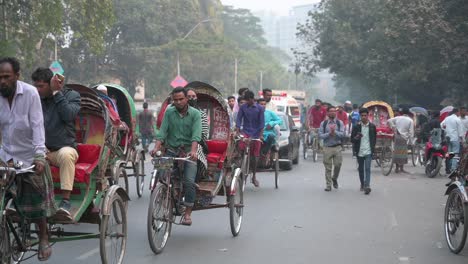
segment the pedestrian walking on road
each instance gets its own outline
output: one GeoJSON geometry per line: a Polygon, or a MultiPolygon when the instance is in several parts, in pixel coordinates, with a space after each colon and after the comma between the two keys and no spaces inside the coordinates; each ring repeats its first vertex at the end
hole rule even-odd
{"type": "Polygon", "coordinates": [[[138,116],[139,127],[140,133],[142,140],[142,145],[144,149],[145,152],[148,152],[148,146],[153,142],[154,134],[154,119],[153,114],[148,108],[148,103],[144,101],[143,106],[143,112],[141,112],[138,116]]]}
{"type": "Polygon", "coordinates": [[[320,139],[324,140],[324,148],[323,152],[324,158],[323,162],[326,170],[325,174],[326,182],[326,186],[325,191],[330,192],[332,184],[335,189],[338,189],[338,179],[342,163],[342,141],[344,137],[344,126],[343,122],[336,118],[336,113],[337,111],[335,107],[331,106],[327,109],[328,115],[328,119],[322,122],[319,129],[319,135],[320,139]]]}
{"type": "MultiPolygon", "coordinates": [[[[459,117],[460,113],[459,109],[455,108],[452,111],[451,115],[446,118],[441,124],[441,125],[450,141],[449,140],[448,152],[453,154],[457,157],[459,156],[460,152],[461,145],[463,141],[465,134],[463,123],[459,117]]],[[[458,164],[457,159],[447,159],[446,170],[447,174],[449,174],[457,168],[458,164]]]]}
{"type": "Polygon", "coordinates": [[[400,173],[398,172],[407,173],[404,169],[404,165],[408,163],[408,144],[413,141],[414,135],[414,124],[413,120],[409,116],[410,112],[408,108],[404,108],[401,112],[402,115],[392,118],[387,121],[389,125],[395,132],[395,140],[393,158],[393,162],[395,163],[396,167],[395,173],[400,173]]]}
{"type": "Polygon", "coordinates": [[[371,173],[371,167],[372,157],[375,150],[376,140],[376,127],[373,123],[369,122],[368,116],[369,112],[367,108],[363,108],[359,110],[361,122],[354,127],[352,132],[351,139],[353,146],[353,150],[357,155],[359,176],[361,185],[360,190],[363,191],[367,196],[371,191],[370,185],[371,173]]]}

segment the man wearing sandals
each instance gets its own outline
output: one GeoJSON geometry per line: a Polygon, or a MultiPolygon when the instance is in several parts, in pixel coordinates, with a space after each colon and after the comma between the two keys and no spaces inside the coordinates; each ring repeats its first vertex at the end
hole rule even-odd
{"type": "Polygon", "coordinates": [[[78,159],[75,125],[75,120],[80,110],[81,99],[79,93],[70,89],[64,87],[63,81],[48,68],[37,68],[32,75],[32,79],[36,88],[41,98],[45,127],[46,146],[48,151],[46,156],[51,165],[58,167],[60,170],[60,177],[62,201],[60,202],[56,217],[61,217],[65,220],[72,220],[70,196],[73,189],[75,174],[75,165],[78,159]]]}
{"type": "MultiPolygon", "coordinates": [[[[187,90],[183,88],[179,87],[172,90],[172,97],[173,105],[166,110],[161,127],[156,136],[156,143],[151,155],[154,156],[160,151],[163,144],[166,150],[165,156],[178,156],[181,150],[186,153],[189,153],[191,160],[198,161],[198,153],[197,155],[198,144],[201,140],[202,136],[202,128],[200,111],[190,106],[188,102],[187,90]]],[[[184,201],[186,208],[182,221],[182,225],[192,225],[191,215],[196,196],[195,181],[197,174],[197,163],[184,162],[184,172],[183,187],[185,191],[184,201]]]]}
{"type": "MultiPolygon", "coordinates": [[[[18,80],[20,75],[20,63],[14,58],[0,58],[0,128],[3,139],[0,151],[0,160],[7,163],[20,162],[27,166],[31,164],[35,164],[35,173],[24,175],[16,180],[17,189],[15,199],[15,204],[21,215],[37,223],[39,228],[39,247],[38,258],[41,262],[48,260],[52,252],[48,242],[47,218],[52,216],[56,211],[50,170],[45,159],[45,136],[42,109],[40,98],[36,88],[18,80]]],[[[14,214],[14,209],[9,208],[9,212],[14,214]]]]}
{"type": "MultiPolygon", "coordinates": [[[[246,101],[246,103],[240,107],[236,122],[237,132],[243,135],[244,137],[254,139],[259,139],[263,142],[263,135],[265,123],[264,121],[265,119],[264,115],[265,109],[257,103],[254,98],[254,93],[251,91],[246,91],[244,94],[244,98],[246,101]]],[[[259,187],[259,183],[256,177],[256,165],[260,155],[261,145],[260,141],[255,140],[250,142],[252,160],[250,167],[253,170],[252,181],[255,187],[259,187]]],[[[240,151],[243,151],[246,146],[242,140],[239,144],[240,151]]]]}

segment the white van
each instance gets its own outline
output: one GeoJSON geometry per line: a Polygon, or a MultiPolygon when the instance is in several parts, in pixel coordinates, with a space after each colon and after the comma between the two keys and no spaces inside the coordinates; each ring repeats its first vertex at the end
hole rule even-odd
{"type": "Polygon", "coordinates": [[[276,104],[278,113],[279,112],[281,112],[291,116],[293,118],[296,127],[301,128],[301,107],[297,100],[291,97],[282,97],[280,98],[275,98],[274,103],[276,104]]]}

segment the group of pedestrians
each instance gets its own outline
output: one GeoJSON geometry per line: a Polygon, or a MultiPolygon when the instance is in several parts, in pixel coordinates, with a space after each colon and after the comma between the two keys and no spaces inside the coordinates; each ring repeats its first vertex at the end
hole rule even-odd
{"type": "Polygon", "coordinates": [[[343,144],[349,139],[353,145],[353,153],[357,156],[360,185],[360,190],[367,195],[371,192],[370,184],[371,174],[371,163],[373,154],[375,151],[376,140],[377,136],[376,131],[376,126],[370,122],[368,117],[369,113],[368,109],[364,108],[359,109],[357,105],[352,105],[349,100],[342,106],[335,107],[330,105],[324,107],[320,99],[315,99],[315,105],[308,110],[306,127],[311,136],[317,136],[320,140],[320,145],[323,149],[323,162],[325,169],[325,180],[326,184],[325,191],[330,192],[332,188],[337,189],[339,188],[338,180],[343,160],[343,144]]]}

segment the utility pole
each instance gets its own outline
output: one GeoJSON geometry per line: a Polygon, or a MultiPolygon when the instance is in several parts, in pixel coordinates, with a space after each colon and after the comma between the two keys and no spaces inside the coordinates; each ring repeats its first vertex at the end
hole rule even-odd
{"type": "Polygon", "coordinates": [[[177,54],[177,76],[180,76],[180,56],[178,51],[177,54]]]}
{"type": "Polygon", "coordinates": [[[260,71],[260,91],[264,90],[263,89],[263,71],[260,71]]]}
{"type": "Polygon", "coordinates": [[[236,94],[236,93],[238,89],[238,60],[239,59],[235,58],[234,75],[234,93],[232,94],[236,94]]]}
{"type": "Polygon", "coordinates": [[[55,44],[54,51],[54,61],[57,61],[58,58],[57,53],[57,37],[54,37],[55,44]]]}
{"type": "Polygon", "coordinates": [[[3,31],[3,37],[6,42],[8,39],[7,25],[6,8],[6,0],[2,0],[1,4],[2,6],[2,13],[3,31]]]}

